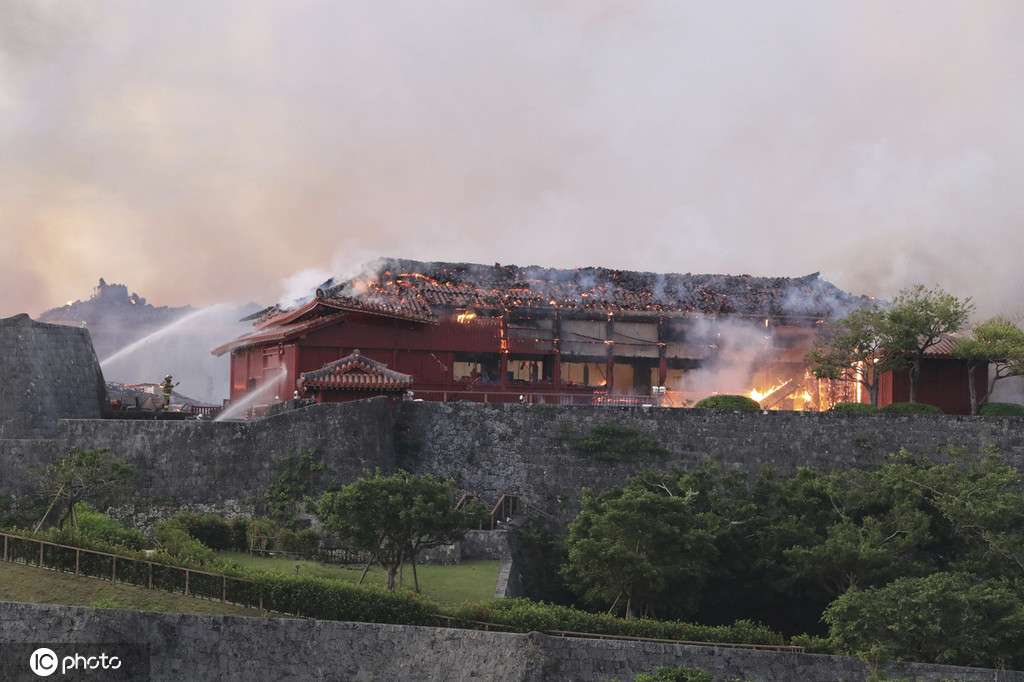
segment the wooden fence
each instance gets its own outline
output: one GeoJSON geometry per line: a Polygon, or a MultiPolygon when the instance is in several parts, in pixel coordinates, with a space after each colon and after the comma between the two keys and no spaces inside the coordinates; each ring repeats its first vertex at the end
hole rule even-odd
{"type": "MultiPolygon", "coordinates": [[[[301,613],[290,610],[264,609],[264,586],[254,581],[182,567],[177,567],[155,562],[0,532],[3,539],[3,561],[92,577],[150,589],[159,589],[212,600],[302,617],[301,613]]],[[[547,635],[658,642],[704,646],[761,649],[802,653],[805,648],[796,646],[698,642],[554,630],[545,630],[547,635]]],[[[512,627],[497,623],[459,619],[435,613],[437,625],[462,629],[513,631],[512,627]]]]}
{"type": "Polygon", "coordinates": [[[150,589],[161,589],[191,596],[225,602],[263,610],[263,587],[254,581],[104,552],[58,544],[47,541],[4,533],[0,533],[3,538],[3,561],[21,563],[31,566],[103,579],[150,589]]]}

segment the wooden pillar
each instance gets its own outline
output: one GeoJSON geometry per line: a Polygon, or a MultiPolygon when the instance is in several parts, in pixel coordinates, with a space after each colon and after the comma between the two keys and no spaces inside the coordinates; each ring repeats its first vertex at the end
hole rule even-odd
{"type": "Polygon", "coordinates": [[[613,392],[614,386],[614,323],[610,312],[606,324],[606,345],[607,349],[606,364],[606,388],[609,395],[613,392]]]}
{"type": "Polygon", "coordinates": [[[659,369],[658,372],[658,386],[664,386],[667,379],[667,344],[665,326],[665,317],[660,317],[658,324],[659,369]]]}
{"type": "Polygon", "coordinates": [[[508,356],[509,350],[507,332],[507,313],[503,313],[500,319],[499,338],[500,359],[499,364],[499,385],[501,389],[506,389],[508,385],[507,377],[508,367],[508,356]]]}
{"type": "Polygon", "coordinates": [[[561,371],[560,342],[561,330],[560,317],[556,314],[552,322],[552,344],[554,353],[553,358],[552,382],[555,393],[559,392],[561,387],[561,379],[560,375],[561,371]]]}
{"type": "Polygon", "coordinates": [[[454,390],[454,353],[448,350],[445,354],[445,379],[446,391],[450,392],[454,390]]]}

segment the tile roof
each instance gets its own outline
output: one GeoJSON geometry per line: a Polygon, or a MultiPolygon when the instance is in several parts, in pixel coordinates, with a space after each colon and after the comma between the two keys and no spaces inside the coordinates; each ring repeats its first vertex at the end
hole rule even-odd
{"type": "Polygon", "coordinates": [[[952,351],[956,344],[960,339],[960,335],[951,335],[940,338],[938,342],[926,349],[924,355],[927,357],[939,357],[952,358],[952,351]]]}
{"type": "Polygon", "coordinates": [[[351,355],[329,363],[319,370],[301,374],[296,385],[303,392],[315,392],[323,390],[371,390],[397,392],[410,388],[413,376],[387,369],[387,365],[362,356],[359,350],[355,350],[351,355]]]}
{"type": "Polygon", "coordinates": [[[362,300],[346,296],[325,296],[318,292],[318,296],[307,303],[291,310],[271,309],[254,322],[254,330],[212,350],[212,354],[219,356],[229,351],[257,345],[287,341],[343,320],[349,312],[362,312],[397,319],[436,324],[436,318],[428,308],[412,306],[397,306],[370,300],[362,300]]]}
{"type": "Polygon", "coordinates": [[[593,268],[563,269],[458,263],[432,263],[386,258],[356,278],[340,282],[327,282],[324,291],[328,297],[341,294],[411,310],[466,308],[523,309],[564,309],[753,315],[832,316],[869,301],[866,297],[853,296],[822,280],[817,273],[798,278],[739,275],[656,273],[593,268]]]}
{"type": "Polygon", "coordinates": [[[254,331],[212,351],[217,355],[242,347],[288,340],[320,327],[330,314],[358,311],[408,321],[437,324],[438,314],[460,309],[485,309],[545,314],[574,311],[589,315],[628,310],[636,313],[770,316],[835,317],[872,299],[850,295],[813,274],[798,278],[720,275],[664,274],[594,268],[562,269],[457,263],[433,263],[387,258],[367,267],[361,276],[338,282],[331,280],[323,284],[312,300],[291,310],[269,307],[254,323],[254,331]]]}

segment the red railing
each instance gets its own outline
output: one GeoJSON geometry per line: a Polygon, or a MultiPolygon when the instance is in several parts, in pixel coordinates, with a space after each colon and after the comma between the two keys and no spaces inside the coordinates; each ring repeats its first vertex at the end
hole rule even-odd
{"type": "Polygon", "coordinates": [[[505,391],[468,390],[456,388],[450,391],[430,390],[414,390],[413,398],[433,402],[448,402],[463,401],[487,403],[516,403],[562,405],[640,406],[658,404],[658,400],[650,396],[627,396],[584,393],[566,393],[531,391],[527,390],[517,391],[513,388],[505,391]]]}

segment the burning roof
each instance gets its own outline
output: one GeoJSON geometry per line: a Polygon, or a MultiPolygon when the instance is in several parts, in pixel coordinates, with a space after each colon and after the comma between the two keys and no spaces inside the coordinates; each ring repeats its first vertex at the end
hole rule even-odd
{"type": "Polygon", "coordinates": [[[373,272],[345,282],[329,282],[322,290],[326,298],[345,296],[367,304],[397,308],[416,315],[441,309],[569,309],[611,311],[643,311],[677,313],[828,317],[840,314],[866,299],[848,294],[813,274],[797,278],[720,275],[662,274],[589,267],[569,270],[496,264],[492,266],[461,263],[428,263],[398,259],[381,260],[373,272]]]}
{"type": "Polygon", "coordinates": [[[463,263],[430,263],[400,259],[382,259],[353,279],[325,282],[307,302],[290,309],[274,306],[253,317],[254,331],[212,351],[217,355],[240,347],[287,340],[344,319],[349,312],[362,312],[414,322],[437,323],[439,315],[456,311],[484,311],[542,316],[554,313],[597,317],[608,313],[718,315],[825,318],[837,316],[868,299],[847,294],[814,273],[800,278],[648,273],[591,267],[568,270],[496,264],[492,266],[463,263]]]}

